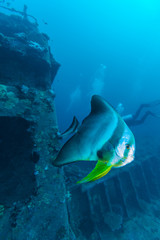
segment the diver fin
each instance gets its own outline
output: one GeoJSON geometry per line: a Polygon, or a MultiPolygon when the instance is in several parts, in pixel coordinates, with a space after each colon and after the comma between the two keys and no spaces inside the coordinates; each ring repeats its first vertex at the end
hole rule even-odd
{"type": "Polygon", "coordinates": [[[89,182],[91,182],[99,179],[104,176],[111,170],[112,166],[113,165],[109,166],[105,163],[104,162],[99,160],[96,165],[95,167],[86,177],[76,183],[79,184],[89,182]]]}
{"type": "Polygon", "coordinates": [[[71,124],[68,129],[64,131],[64,132],[60,134],[60,137],[63,138],[68,137],[68,135],[75,133],[76,133],[80,125],[80,124],[76,117],[74,116],[73,120],[71,124]]]}

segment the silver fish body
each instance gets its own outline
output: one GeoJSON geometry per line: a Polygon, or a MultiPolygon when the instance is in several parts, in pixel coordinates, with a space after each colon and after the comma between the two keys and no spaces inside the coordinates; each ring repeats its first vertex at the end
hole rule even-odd
{"type": "MultiPolygon", "coordinates": [[[[91,102],[91,112],[83,121],[77,132],[66,142],[60,151],[56,159],[53,164],[56,166],[61,166],[72,162],[81,161],[97,161],[98,163],[95,175],[100,170],[106,168],[106,171],[108,171],[108,167],[121,167],[129,163],[134,160],[135,144],[135,140],[133,134],[124,121],[111,105],[106,102],[101,96],[93,95],[91,102]],[[102,165],[105,164],[105,166],[102,165]]],[[[90,179],[85,180],[90,182],[90,179]]]]}

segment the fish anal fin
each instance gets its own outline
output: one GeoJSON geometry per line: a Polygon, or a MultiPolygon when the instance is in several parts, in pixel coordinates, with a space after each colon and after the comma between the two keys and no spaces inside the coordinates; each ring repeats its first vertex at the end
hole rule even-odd
{"type": "Polygon", "coordinates": [[[90,182],[97,180],[104,176],[111,170],[112,166],[113,165],[106,165],[108,164],[104,162],[99,160],[96,165],[95,167],[86,177],[76,183],[78,184],[90,182]]]}

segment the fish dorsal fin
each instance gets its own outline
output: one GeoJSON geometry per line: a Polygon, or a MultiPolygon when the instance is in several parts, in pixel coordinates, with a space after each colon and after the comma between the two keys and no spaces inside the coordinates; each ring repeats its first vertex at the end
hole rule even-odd
{"type": "Polygon", "coordinates": [[[112,108],[101,96],[97,95],[93,95],[91,101],[91,114],[97,114],[111,112],[112,110],[112,108]]]}

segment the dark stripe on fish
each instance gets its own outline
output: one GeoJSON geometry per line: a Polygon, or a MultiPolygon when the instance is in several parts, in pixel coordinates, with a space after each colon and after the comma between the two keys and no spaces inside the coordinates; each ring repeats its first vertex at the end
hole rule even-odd
{"type": "Polygon", "coordinates": [[[118,119],[117,126],[114,131],[111,137],[108,141],[111,143],[114,148],[116,148],[119,143],[119,141],[122,137],[125,129],[125,124],[124,122],[119,115],[118,113],[117,115],[118,119]]]}

